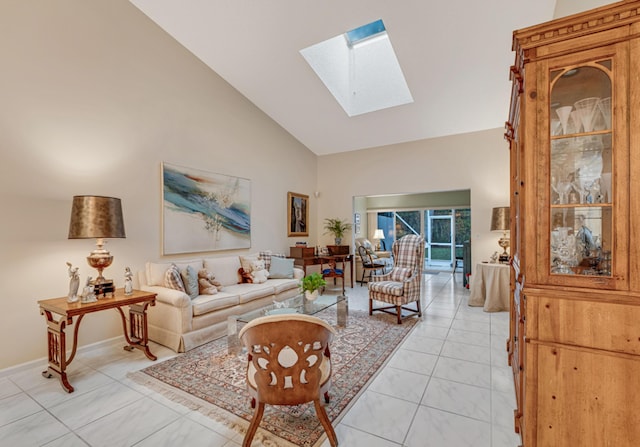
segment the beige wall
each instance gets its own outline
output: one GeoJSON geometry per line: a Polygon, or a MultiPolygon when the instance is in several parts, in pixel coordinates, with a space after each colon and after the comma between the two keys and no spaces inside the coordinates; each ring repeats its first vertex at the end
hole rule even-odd
{"type": "MultiPolygon", "coordinates": [[[[0,295],[3,317],[0,327],[0,369],[46,356],[46,333],[44,317],[39,314],[36,300],[67,295],[68,282],[66,260],[80,267],[81,279],[94,274],[84,259],[93,248],[93,240],[66,240],[72,195],[82,194],[109,195],[122,198],[127,238],[109,241],[108,247],[116,258],[105,274],[122,287],[124,266],[139,270],[147,259],[160,259],[160,165],[162,161],[252,179],[252,251],[265,248],[284,251],[291,244],[286,235],[286,195],[289,190],[311,196],[311,219],[315,220],[316,156],[298,142],[125,0],[58,0],[54,2],[30,0],[3,0],[0,16],[0,124],[2,228],[0,235],[1,270],[0,295]]],[[[79,331],[82,345],[121,335],[118,313],[111,311],[86,316],[79,331]]],[[[226,255],[243,253],[236,250],[216,253],[226,255]]],[[[311,241],[317,236],[312,228],[311,241]]]]}
{"type": "MultiPolygon", "coordinates": [[[[320,194],[318,201],[318,216],[351,218],[353,197],[360,196],[463,190],[471,190],[472,257],[473,264],[488,259],[491,254],[500,249],[497,244],[500,235],[489,232],[492,207],[509,206],[509,156],[508,145],[503,137],[504,129],[493,129],[485,131],[420,141],[319,157],[318,170],[318,190],[320,194]]],[[[330,240],[329,235],[321,237],[321,245],[327,244],[330,240]]]]}

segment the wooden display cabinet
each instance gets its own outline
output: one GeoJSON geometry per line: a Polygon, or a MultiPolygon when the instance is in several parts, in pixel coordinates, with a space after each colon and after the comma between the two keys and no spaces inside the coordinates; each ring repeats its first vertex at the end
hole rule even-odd
{"type": "Polygon", "coordinates": [[[515,65],[511,67],[512,95],[506,137],[510,144],[512,291],[510,335],[507,345],[516,388],[515,431],[521,434],[523,447],[550,446],[636,446],[640,439],[639,409],[640,369],[640,261],[635,248],[640,246],[640,208],[633,200],[640,192],[640,69],[640,1],[624,1],[514,32],[515,65]]]}

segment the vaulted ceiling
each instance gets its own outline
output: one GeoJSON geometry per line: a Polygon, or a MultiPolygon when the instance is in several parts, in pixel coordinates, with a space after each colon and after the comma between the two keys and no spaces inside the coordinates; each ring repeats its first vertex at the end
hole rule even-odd
{"type": "Polygon", "coordinates": [[[511,31],[552,19],[557,0],[451,0],[447,2],[424,0],[321,0],[130,0],[161,27],[313,152],[322,155],[449,135],[503,127],[508,113],[510,91],[509,68],[514,59],[511,49],[511,31]],[[413,103],[352,117],[348,116],[300,54],[300,50],[378,19],[383,20],[413,98],[413,103]]]}

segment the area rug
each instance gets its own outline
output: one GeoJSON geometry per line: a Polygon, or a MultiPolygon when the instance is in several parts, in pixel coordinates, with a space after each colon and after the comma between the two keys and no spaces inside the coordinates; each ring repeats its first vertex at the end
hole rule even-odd
{"type": "MultiPolygon", "coordinates": [[[[248,426],[253,414],[245,383],[246,355],[227,355],[226,337],[214,341],[171,359],[128,375],[136,382],[159,392],[169,399],[206,415],[243,434],[248,426]]],[[[336,328],[337,335],[331,345],[333,371],[330,403],[325,405],[326,412],[335,426],[346,411],[414,326],[417,319],[406,319],[401,326],[397,324],[394,316],[386,314],[375,314],[371,316],[361,311],[350,311],[346,328],[336,328]]],[[[295,446],[311,447],[320,445],[326,435],[318,420],[312,403],[295,406],[266,406],[264,415],[254,439],[262,442],[264,446],[290,447],[295,446]]],[[[317,315],[335,326],[336,314],[335,309],[327,309],[317,315]]]]}

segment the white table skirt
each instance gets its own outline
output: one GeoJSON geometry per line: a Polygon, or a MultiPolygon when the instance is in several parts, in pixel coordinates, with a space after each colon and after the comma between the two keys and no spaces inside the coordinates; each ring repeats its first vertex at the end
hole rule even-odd
{"type": "Polygon", "coordinates": [[[489,312],[508,311],[510,300],[510,266],[505,264],[500,264],[478,263],[471,276],[469,306],[483,307],[484,312],[489,312]]]}

